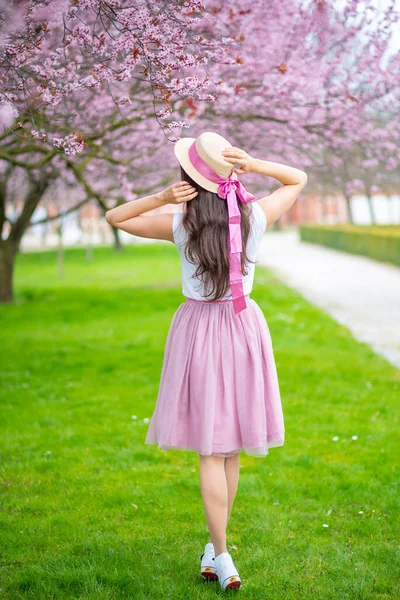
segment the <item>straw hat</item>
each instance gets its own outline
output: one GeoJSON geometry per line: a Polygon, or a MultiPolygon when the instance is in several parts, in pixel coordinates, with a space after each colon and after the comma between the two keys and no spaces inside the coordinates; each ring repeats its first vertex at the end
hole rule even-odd
{"type": "Polygon", "coordinates": [[[232,147],[232,144],[224,137],[216,133],[206,131],[196,138],[182,138],[177,141],[174,146],[174,152],[180,164],[186,172],[194,181],[205,189],[212,192],[218,193],[219,184],[208,179],[197,170],[190,161],[188,151],[194,141],[197,152],[204,161],[220,176],[227,179],[231,175],[232,180],[238,180],[237,174],[233,170],[234,166],[223,158],[222,151],[227,148],[232,147]]]}

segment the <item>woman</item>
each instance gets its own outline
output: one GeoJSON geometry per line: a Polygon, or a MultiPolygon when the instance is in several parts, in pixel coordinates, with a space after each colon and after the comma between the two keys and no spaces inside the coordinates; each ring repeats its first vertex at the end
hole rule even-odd
{"type": "Polygon", "coordinates": [[[284,425],[278,380],[269,328],[260,307],[250,296],[253,284],[256,253],[266,229],[291,207],[307,182],[307,173],[296,168],[251,157],[245,150],[234,147],[224,137],[212,132],[204,132],[197,138],[181,138],[175,145],[175,154],[181,166],[182,180],[160,192],[125,204],[107,212],[106,219],[112,225],[137,236],[172,241],[178,247],[182,271],[182,291],[186,299],[177,309],[172,319],[166,342],[158,396],[145,441],[164,449],[182,449],[198,452],[200,461],[200,485],[210,537],[201,556],[201,572],[204,577],[218,579],[222,589],[243,586],[226,544],[226,529],[238,486],[240,451],[253,456],[266,456],[269,448],[284,444],[284,425]],[[284,186],[256,202],[236,176],[253,172],[276,178],[284,186]],[[183,204],[183,212],[147,216],[142,214],[166,204],[183,204]]]}

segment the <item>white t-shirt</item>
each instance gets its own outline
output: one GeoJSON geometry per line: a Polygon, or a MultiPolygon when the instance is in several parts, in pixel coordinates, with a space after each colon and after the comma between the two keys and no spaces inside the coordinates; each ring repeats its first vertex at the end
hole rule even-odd
{"type": "MultiPolygon", "coordinates": [[[[174,242],[178,249],[181,263],[182,281],[182,292],[184,296],[198,300],[211,300],[204,296],[204,286],[201,280],[194,275],[198,266],[187,261],[184,254],[185,243],[188,235],[182,224],[183,212],[176,212],[173,216],[173,234],[174,242]]],[[[247,254],[251,260],[255,260],[259,246],[263,236],[266,231],[267,223],[265,213],[257,201],[253,201],[249,204],[252,208],[250,215],[250,231],[247,243],[247,254]]],[[[253,286],[255,267],[255,263],[249,263],[246,265],[248,273],[243,276],[243,289],[244,295],[250,294],[253,286]]],[[[229,286],[227,294],[219,299],[219,301],[232,299],[231,292],[229,286]]]]}

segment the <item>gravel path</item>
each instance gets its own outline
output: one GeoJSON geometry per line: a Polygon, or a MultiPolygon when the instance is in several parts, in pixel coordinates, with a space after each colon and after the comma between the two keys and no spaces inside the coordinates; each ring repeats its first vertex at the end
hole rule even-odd
{"type": "Polygon", "coordinates": [[[400,369],[400,268],[364,257],[353,255],[305,242],[301,242],[297,231],[283,232],[273,232],[267,230],[258,253],[259,264],[272,268],[279,279],[297,290],[312,303],[322,308],[340,323],[348,327],[356,339],[367,343],[377,352],[400,369]]]}

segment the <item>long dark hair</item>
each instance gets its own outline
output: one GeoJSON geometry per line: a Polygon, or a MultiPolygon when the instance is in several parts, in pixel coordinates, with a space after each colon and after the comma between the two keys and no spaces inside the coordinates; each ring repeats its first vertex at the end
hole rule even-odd
{"type": "MultiPolygon", "coordinates": [[[[226,200],[220,198],[216,193],[208,191],[194,181],[181,166],[181,179],[190,183],[198,192],[197,196],[184,204],[182,225],[189,235],[185,249],[185,257],[192,264],[199,264],[193,276],[199,278],[204,285],[206,297],[214,296],[208,302],[219,300],[229,292],[229,242],[228,209],[226,200]]],[[[243,204],[238,198],[238,204],[241,215],[242,250],[241,257],[242,274],[247,275],[246,263],[256,263],[247,257],[247,243],[250,232],[250,219],[251,209],[248,204],[243,204]]]]}

